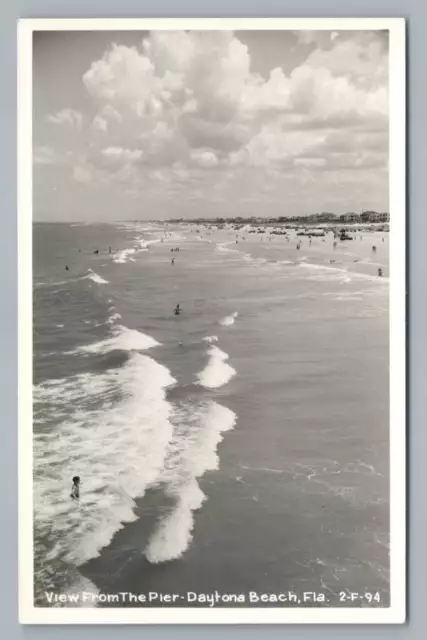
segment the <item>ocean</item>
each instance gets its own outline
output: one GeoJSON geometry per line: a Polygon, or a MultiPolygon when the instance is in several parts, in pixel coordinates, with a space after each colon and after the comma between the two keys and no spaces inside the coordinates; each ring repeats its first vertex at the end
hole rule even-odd
{"type": "MultiPolygon", "coordinates": [[[[340,594],[352,592],[379,594],[371,606],[389,606],[389,329],[388,233],[352,231],[352,240],[334,243],[333,233],[310,240],[289,231],[288,236],[198,225],[138,222],[109,224],[33,224],[34,597],[36,606],[50,606],[45,593],[117,593],[121,591],[171,593],[326,592],[329,606],[338,606],[340,594]],[[70,499],[72,476],[81,477],[80,500],[70,499]],[[173,314],[178,303],[182,313],[173,314]]],[[[362,598],[345,606],[369,606],[362,598]]],[[[184,596],[174,606],[189,606],[184,596]]]]}

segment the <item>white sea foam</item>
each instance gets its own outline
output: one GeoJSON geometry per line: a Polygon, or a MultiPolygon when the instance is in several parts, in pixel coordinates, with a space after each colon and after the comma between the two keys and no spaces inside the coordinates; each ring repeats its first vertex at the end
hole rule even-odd
{"type": "Polygon", "coordinates": [[[123,350],[127,351],[138,350],[147,350],[160,344],[152,337],[136,330],[119,325],[116,328],[112,336],[97,342],[79,347],[74,352],[65,352],[69,354],[82,353],[90,353],[103,354],[115,350],[123,350]]]}
{"type": "Polygon", "coordinates": [[[216,247],[216,251],[219,252],[228,252],[235,253],[240,252],[236,249],[232,249],[229,245],[235,244],[235,240],[234,242],[231,242],[217,243],[216,247]]]}
{"type": "Polygon", "coordinates": [[[199,487],[197,479],[207,471],[217,470],[219,463],[217,448],[223,437],[223,433],[234,428],[237,416],[230,410],[214,402],[198,407],[184,405],[175,411],[174,421],[175,425],[174,436],[169,446],[165,468],[160,481],[167,483],[167,493],[175,499],[175,505],[160,523],[151,538],[145,552],[147,559],[152,563],[160,563],[181,557],[191,543],[194,524],[194,512],[201,507],[206,497],[199,487]]]}
{"type": "Polygon", "coordinates": [[[252,256],[251,254],[245,253],[244,255],[244,259],[246,262],[250,262],[251,264],[255,266],[259,266],[268,262],[269,261],[265,258],[257,258],[252,256]]]}
{"type": "Polygon", "coordinates": [[[122,319],[122,317],[118,312],[114,312],[108,319],[107,322],[108,324],[112,324],[117,320],[122,319]]]}
{"type": "Polygon", "coordinates": [[[137,253],[135,248],[127,248],[129,249],[124,249],[116,253],[113,258],[113,262],[120,264],[124,264],[125,263],[129,260],[134,261],[133,254],[137,253]]]}
{"type": "Polygon", "coordinates": [[[135,261],[134,255],[142,251],[147,251],[150,245],[156,244],[160,242],[162,238],[157,238],[150,240],[146,240],[139,236],[137,236],[133,239],[137,241],[136,246],[121,250],[116,253],[113,257],[113,262],[120,264],[124,264],[128,261],[135,261]]]}
{"type": "Polygon", "coordinates": [[[354,271],[348,271],[348,269],[344,267],[332,266],[308,263],[302,263],[298,266],[304,267],[313,272],[313,276],[309,276],[311,280],[335,280],[339,279],[342,283],[346,283],[350,282],[354,279],[367,280],[388,285],[389,281],[389,277],[379,277],[376,275],[362,273],[354,271]]]}
{"type": "Polygon", "coordinates": [[[151,538],[145,553],[148,561],[154,564],[163,562],[178,558],[186,551],[192,539],[192,531],[194,524],[193,511],[199,509],[204,501],[205,497],[198,484],[194,479],[183,486],[175,507],[161,522],[157,529],[151,538]]]}
{"type": "Polygon", "coordinates": [[[35,480],[34,487],[35,526],[40,537],[49,537],[51,543],[46,562],[56,558],[77,565],[97,556],[101,548],[108,544],[116,531],[135,519],[134,498],[143,495],[146,489],[156,481],[164,468],[165,457],[173,434],[173,427],[170,421],[171,407],[165,398],[165,389],[175,382],[168,369],[144,354],[133,354],[127,364],[119,370],[109,370],[101,374],[82,374],[65,379],[51,381],[34,388],[35,416],[40,402],[42,415],[51,414],[58,422],[53,431],[34,434],[35,480]],[[82,482],[79,502],[70,500],[71,478],[79,474],[82,482]],[[69,408],[75,406],[73,414],[61,422],[57,417],[60,409],[69,408]],[[121,397],[117,398],[117,391],[121,389],[121,397]]]}
{"type": "Polygon", "coordinates": [[[88,274],[87,278],[98,284],[108,284],[108,281],[104,279],[98,274],[97,273],[92,271],[93,270],[89,270],[89,274],[88,274]]]}
{"type": "Polygon", "coordinates": [[[199,383],[206,388],[218,388],[226,384],[237,373],[227,362],[229,356],[224,352],[214,345],[212,345],[208,351],[209,359],[207,366],[198,374],[199,383]]]}
{"type": "Polygon", "coordinates": [[[217,342],[218,340],[218,336],[214,336],[216,335],[212,336],[207,336],[203,338],[203,341],[210,343],[217,342]]]}
{"type": "Polygon", "coordinates": [[[35,288],[41,287],[44,286],[58,286],[66,284],[68,284],[71,282],[75,282],[81,278],[73,278],[75,279],[70,279],[65,281],[49,282],[38,282],[35,284],[35,288]]]}
{"type": "Polygon", "coordinates": [[[161,238],[159,237],[151,240],[149,240],[139,239],[139,243],[142,249],[147,248],[150,246],[158,243],[161,242],[161,238]]]}
{"type": "Polygon", "coordinates": [[[225,317],[218,323],[222,325],[223,326],[229,326],[233,325],[235,321],[238,316],[238,312],[237,311],[233,313],[232,314],[225,317]]]}

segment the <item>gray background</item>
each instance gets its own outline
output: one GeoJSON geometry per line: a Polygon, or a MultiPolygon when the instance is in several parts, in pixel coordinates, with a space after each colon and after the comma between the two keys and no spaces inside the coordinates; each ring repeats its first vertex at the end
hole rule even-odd
{"type": "Polygon", "coordinates": [[[427,181],[426,177],[427,157],[427,76],[425,62],[427,55],[427,3],[423,0],[292,0],[73,0],[2,0],[0,10],[0,140],[2,144],[0,156],[0,210],[1,218],[0,247],[0,277],[2,302],[0,316],[0,386],[1,404],[0,479],[2,507],[0,511],[0,626],[7,640],[22,638],[100,638],[107,640],[120,637],[135,638],[143,636],[160,640],[192,640],[200,637],[244,640],[265,637],[274,640],[285,635],[290,638],[317,639],[372,638],[411,639],[425,637],[427,626],[427,564],[424,549],[427,532],[426,428],[427,398],[426,390],[427,374],[426,308],[423,285],[427,278],[427,261],[423,246],[427,230],[427,181]],[[409,267],[410,300],[409,305],[410,346],[409,351],[409,429],[408,433],[410,530],[409,535],[409,622],[404,626],[362,626],[212,627],[53,627],[20,627],[18,623],[17,600],[17,362],[16,175],[16,20],[21,17],[159,17],[241,17],[342,17],[405,17],[408,21],[408,92],[410,96],[408,129],[409,167],[408,175],[409,267]]]}

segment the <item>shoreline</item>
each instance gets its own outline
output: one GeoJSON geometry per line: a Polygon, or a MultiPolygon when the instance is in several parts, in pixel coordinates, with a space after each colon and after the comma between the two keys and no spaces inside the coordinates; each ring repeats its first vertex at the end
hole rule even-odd
{"type": "Polygon", "coordinates": [[[191,225],[200,227],[215,228],[220,230],[227,229],[242,229],[250,227],[260,228],[283,229],[297,230],[302,229],[321,229],[328,231],[344,228],[348,230],[371,232],[380,231],[389,233],[390,229],[389,222],[381,223],[369,222],[365,223],[361,222],[336,221],[322,222],[318,222],[310,220],[306,221],[291,222],[266,220],[259,219],[255,220],[242,220],[232,219],[226,220],[222,219],[218,220],[188,219],[175,219],[177,220],[149,221],[155,224],[176,224],[191,225]]]}

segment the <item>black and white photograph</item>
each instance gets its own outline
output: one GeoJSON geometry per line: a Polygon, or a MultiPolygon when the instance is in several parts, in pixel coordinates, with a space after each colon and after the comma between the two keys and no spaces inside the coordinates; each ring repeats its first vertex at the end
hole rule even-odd
{"type": "Polygon", "coordinates": [[[89,622],[403,622],[405,617],[405,63],[404,20],[22,20],[20,26],[19,112],[20,410],[20,606],[22,622],[64,623],[89,622]]]}

